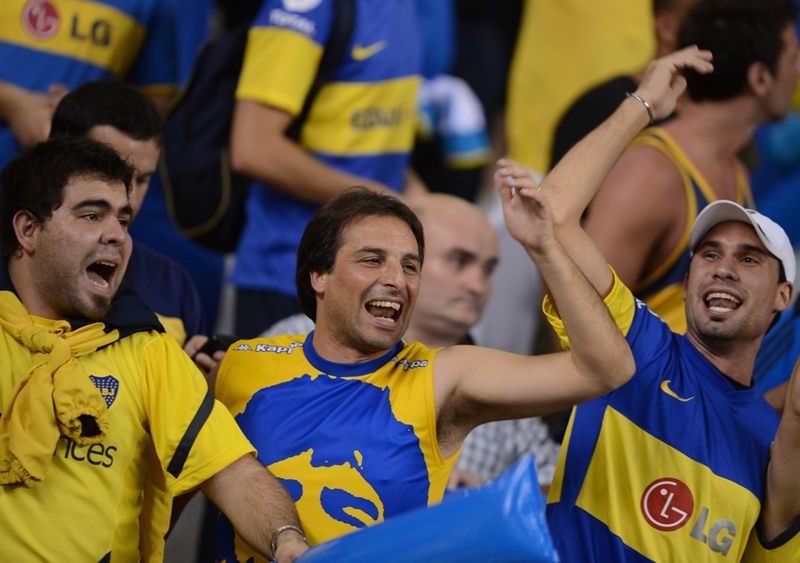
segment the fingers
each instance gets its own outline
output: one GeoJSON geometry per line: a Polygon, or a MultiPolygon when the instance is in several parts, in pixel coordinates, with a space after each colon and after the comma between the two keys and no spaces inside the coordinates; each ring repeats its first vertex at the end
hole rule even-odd
{"type": "Polygon", "coordinates": [[[192,359],[202,347],[208,340],[208,336],[202,335],[194,335],[185,343],[183,348],[185,353],[192,359]]]}
{"type": "Polygon", "coordinates": [[[702,74],[706,74],[713,71],[713,55],[710,51],[699,49],[695,44],[675,52],[660,59],[672,64],[679,69],[690,68],[702,74]]]}

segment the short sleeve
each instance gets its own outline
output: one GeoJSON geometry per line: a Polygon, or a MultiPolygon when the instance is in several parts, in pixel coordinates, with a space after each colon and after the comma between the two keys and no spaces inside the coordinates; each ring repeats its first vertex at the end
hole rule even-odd
{"type": "Polygon", "coordinates": [[[171,337],[163,335],[147,345],[145,356],[146,366],[142,392],[150,425],[150,432],[158,458],[166,476],[167,486],[172,494],[178,495],[196,487],[244,455],[255,451],[224,406],[214,400],[200,371],[171,337]]]}
{"type": "MultiPolygon", "coordinates": [[[[632,324],[636,311],[636,300],[631,292],[612,269],[613,281],[612,287],[609,294],[603,299],[622,334],[627,336],[632,324]]],[[[542,307],[544,315],[557,335],[564,349],[570,349],[569,339],[562,321],[549,295],[545,295],[542,307]]]]}
{"type": "Polygon", "coordinates": [[[129,82],[140,87],[145,94],[152,95],[173,95],[177,89],[177,50],[176,34],[178,33],[174,0],[156,0],[153,4],[149,17],[146,23],[146,38],[127,77],[129,82]]]}
{"type": "Polygon", "coordinates": [[[310,3],[284,2],[277,0],[266,0],[263,5],[249,32],[246,50],[236,96],[240,100],[250,100],[269,105],[295,115],[299,113],[317,72],[325,44],[330,33],[332,20],[334,13],[332,0],[311,3],[312,7],[305,7],[310,3]]]}

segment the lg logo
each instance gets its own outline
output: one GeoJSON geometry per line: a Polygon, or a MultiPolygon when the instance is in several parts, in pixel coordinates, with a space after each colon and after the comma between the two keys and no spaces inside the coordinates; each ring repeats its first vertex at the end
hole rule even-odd
{"type": "Polygon", "coordinates": [[[31,0],[23,7],[22,22],[25,29],[33,38],[40,40],[46,40],[54,36],[57,32],[60,26],[60,19],[58,11],[53,4],[46,0],[31,0]]]}
{"type": "MultiPolygon", "coordinates": [[[[694,499],[691,491],[685,483],[673,478],[661,478],[649,484],[642,495],[640,503],[642,513],[646,522],[655,529],[664,532],[672,532],[680,529],[690,521],[694,511],[694,499]]],[[[736,536],[736,527],[731,520],[725,518],[709,521],[710,508],[703,506],[690,532],[691,537],[705,544],[714,552],[727,555],[736,536]]]]}
{"type": "Polygon", "coordinates": [[[647,488],[641,498],[641,509],[646,521],[653,527],[661,531],[672,531],[681,528],[688,520],[694,510],[694,501],[690,489],[683,483],[675,479],[666,478],[654,481],[647,488]]]}

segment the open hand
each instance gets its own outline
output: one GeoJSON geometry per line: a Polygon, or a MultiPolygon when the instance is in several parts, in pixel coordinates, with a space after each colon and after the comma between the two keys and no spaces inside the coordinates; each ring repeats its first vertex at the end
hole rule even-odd
{"type": "Polygon", "coordinates": [[[511,159],[503,158],[497,162],[498,169],[495,175],[495,182],[503,208],[505,221],[511,235],[524,246],[529,253],[538,254],[545,254],[555,240],[553,229],[553,222],[548,202],[528,170],[511,159]]]}
{"type": "Polygon", "coordinates": [[[635,93],[650,103],[653,108],[656,118],[661,119],[670,115],[675,109],[677,101],[686,88],[686,80],[681,73],[684,69],[691,69],[702,74],[713,72],[712,55],[710,51],[700,49],[696,46],[690,46],[650,62],[646,68],[641,82],[635,93]]]}

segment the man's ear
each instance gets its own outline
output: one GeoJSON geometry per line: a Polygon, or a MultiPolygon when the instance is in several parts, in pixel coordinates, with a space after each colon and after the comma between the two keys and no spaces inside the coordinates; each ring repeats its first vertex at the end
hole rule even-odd
{"type": "Polygon", "coordinates": [[[313,271],[309,273],[311,285],[314,291],[319,294],[324,294],[326,284],[329,276],[328,272],[315,272],[313,271]]]}
{"type": "Polygon", "coordinates": [[[750,89],[756,96],[763,97],[768,93],[771,88],[774,81],[774,77],[772,73],[763,62],[754,62],[749,67],[747,73],[747,82],[750,89]]]}
{"type": "Polygon", "coordinates": [[[790,306],[794,288],[792,283],[786,282],[780,284],[776,296],[775,306],[777,311],[784,311],[790,306]]]}
{"type": "Polygon", "coordinates": [[[24,210],[16,212],[12,219],[12,224],[15,235],[20,247],[25,253],[30,254],[35,250],[39,232],[41,231],[41,223],[35,218],[31,212],[24,210]]]}

